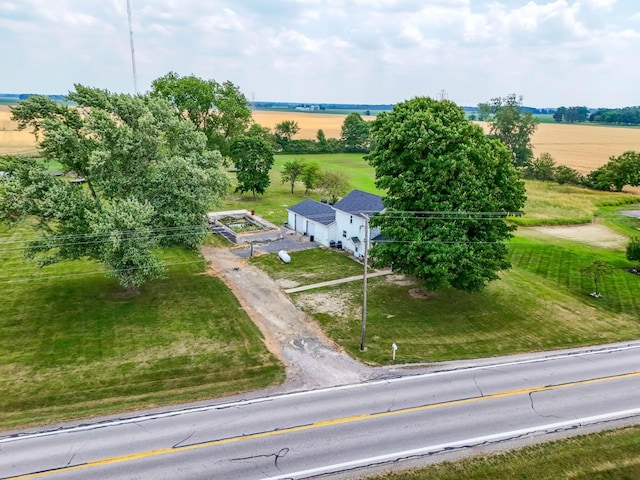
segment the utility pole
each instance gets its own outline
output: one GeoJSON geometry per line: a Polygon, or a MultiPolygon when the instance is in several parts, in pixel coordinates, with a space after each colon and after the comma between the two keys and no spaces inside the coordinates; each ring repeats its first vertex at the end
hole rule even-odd
{"type": "Polygon", "coordinates": [[[127,9],[129,28],[130,43],[132,66],[133,72],[134,92],[137,96],[138,89],[137,91],[137,74],[136,69],[135,54],[133,34],[132,18],[131,7],[131,0],[127,0],[127,9]]]}
{"type": "Polygon", "coordinates": [[[363,214],[365,219],[364,229],[365,227],[364,238],[364,259],[363,288],[363,300],[362,311],[361,330],[360,351],[365,351],[366,326],[367,304],[367,281],[368,259],[369,228],[369,217],[365,214],[363,214]]]}

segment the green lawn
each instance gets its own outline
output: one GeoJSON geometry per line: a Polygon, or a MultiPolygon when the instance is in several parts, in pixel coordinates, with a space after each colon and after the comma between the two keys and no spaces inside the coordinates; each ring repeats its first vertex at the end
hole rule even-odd
{"type": "MultiPolygon", "coordinates": [[[[309,162],[317,162],[323,170],[344,171],[350,179],[350,189],[358,189],[373,193],[382,193],[374,186],[374,171],[363,158],[363,154],[315,154],[311,155],[276,155],[274,166],[270,173],[271,184],[264,195],[259,195],[254,199],[251,193],[239,194],[230,193],[221,207],[216,207],[217,210],[225,210],[238,209],[255,210],[256,214],[277,224],[281,224],[287,220],[286,208],[295,204],[307,198],[318,200],[322,198],[321,193],[311,192],[309,197],[305,196],[303,183],[297,183],[292,194],[288,183],[282,184],[281,173],[284,163],[295,158],[302,158],[309,162]]],[[[235,174],[229,173],[231,179],[235,182],[235,174]]]]}
{"type": "MultiPolygon", "coordinates": [[[[330,337],[345,348],[352,356],[374,364],[391,364],[391,343],[399,345],[396,359],[397,363],[430,362],[485,357],[626,340],[640,337],[640,323],[637,312],[640,307],[640,278],[625,271],[630,265],[623,252],[592,248],[568,241],[537,241],[518,236],[512,243],[510,258],[514,268],[501,274],[501,279],[492,283],[481,293],[471,294],[449,289],[416,297],[414,290],[421,285],[395,282],[386,277],[372,278],[368,283],[367,322],[367,351],[359,352],[359,336],[361,321],[362,283],[357,282],[321,289],[322,296],[344,306],[340,315],[310,300],[317,290],[293,294],[294,301],[302,306],[319,321],[330,337]],[[604,298],[594,299],[588,295],[593,289],[592,279],[579,273],[581,269],[595,259],[606,260],[614,266],[615,272],[601,280],[600,285],[604,298]]],[[[325,270],[334,270],[334,264],[325,261],[325,270]]]]}
{"type": "MultiPolygon", "coordinates": [[[[271,184],[264,195],[260,195],[255,198],[248,192],[242,195],[231,193],[225,200],[221,209],[239,209],[254,210],[259,215],[277,224],[283,223],[287,218],[286,208],[308,198],[320,200],[322,195],[314,191],[306,198],[303,183],[296,184],[293,195],[288,184],[282,184],[281,171],[284,163],[293,158],[303,158],[307,161],[320,163],[322,169],[343,171],[348,175],[350,182],[350,189],[357,189],[384,196],[384,192],[376,188],[374,171],[363,158],[363,154],[318,154],[316,155],[276,155],[274,166],[270,174],[271,184]]],[[[620,206],[640,203],[640,197],[629,193],[620,193],[596,191],[578,187],[538,181],[526,181],[527,199],[524,209],[525,216],[512,219],[514,223],[522,226],[543,225],[559,225],[589,223],[597,212],[608,206],[620,206]]],[[[229,173],[230,177],[235,181],[235,174],[229,173]]]]}
{"type": "Polygon", "coordinates": [[[198,254],[178,249],[167,251],[163,257],[168,266],[166,278],[144,285],[139,296],[126,298],[115,281],[104,277],[100,266],[90,262],[73,262],[56,265],[40,270],[20,260],[20,247],[26,236],[25,232],[0,230],[0,295],[3,300],[0,304],[0,391],[7,393],[0,396],[0,428],[46,423],[213,397],[236,392],[257,389],[284,380],[283,368],[263,345],[260,333],[241,308],[233,295],[221,281],[204,274],[205,263],[198,254]]]}
{"type": "Polygon", "coordinates": [[[635,426],[612,431],[608,431],[561,440],[527,447],[497,455],[479,456],[455,462],[447,462],[409,471],[369,477],[369,480],[501,480],[524,479],[547,480],[567,479],[580,480],[636,480],[640,478],[640,427],[635,426]]]}
{"type": "Polygon", "coordinates": [[[347,253],[321,248],[290,252],[291,264],[284,264],[277,255],[264,255],[252,258],[250,262],[266,272],[274,279],[286,279],[302,285],[308,285],[363,274],[363,265],[353,260],[347,253]],[[326,267],[331,264],[331,268],[326,267]]]}

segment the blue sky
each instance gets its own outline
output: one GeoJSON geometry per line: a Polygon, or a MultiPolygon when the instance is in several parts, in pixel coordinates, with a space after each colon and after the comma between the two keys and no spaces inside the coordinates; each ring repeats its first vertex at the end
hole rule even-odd
{"type": "MultiPolygon", "coordinates": [[[[394,103],[416,96],[435,96],[444,89],[451,100],[466,106],[511,93],[523,95],[526,104],[541,107],[566,105],[611,106],[639,105],[640,2],[634,0],[131,0],[138,76],[138,91],[148,91],[152,80],[170,71],[235,82],[250,99],[299,102],[348,103],[394,103]]],[[[128,93],[133,92],[126,0],[0,0],[0,40],[3,68],[0,77],[0,93],[66,93],[77,83],[128,93]]]]}

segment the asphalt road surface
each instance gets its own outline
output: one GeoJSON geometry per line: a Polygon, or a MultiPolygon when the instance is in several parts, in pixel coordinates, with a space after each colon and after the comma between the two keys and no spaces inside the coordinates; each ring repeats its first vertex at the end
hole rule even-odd
{"type": "Polygon", "coordinates": [[[562,431],[578,433],[591,424],[605,425],[617,419],[640,419],[640,344],[620,347],[444,371],[365,383],[200,407],[47,431],[35,431],[0,437],[0,478],[95,479],[296,479],[347,474],[351,479],[365,474],[369,466],[390,463],[406,465],[402,460],[424,457],[444,459],[449,452],[472,451],[474,446],[496,443],[506,446],[516,439],[562,431]]]}

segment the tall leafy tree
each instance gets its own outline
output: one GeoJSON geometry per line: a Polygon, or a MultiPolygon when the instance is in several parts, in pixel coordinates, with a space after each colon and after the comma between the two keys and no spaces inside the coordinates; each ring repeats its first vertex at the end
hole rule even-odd
{"type": "Polygon", "coordinates": [[[491,99],[489,106],[491,114],[488,119],[491,135],[500,140],[511,150],[513,164],[518,167],[523,167],[527,165],[533,157],[533,150],[531,142],[531,137],[537,128],[539,122],[535,119],[530,111],[523,111],[522,105],[523,97],[517,97],[516,94],[511,94],[503,98],[499,97],[491,99]]]}
{"type": "Polygon", "coordinates": [[[310,162],[305,164],[302,172],[301,179],[305,186],[305,195],[309,195],[310,191],[316,187],[321,175],[321,170],[320,165],[316,162],[310,162]]]}
{"type": "Polygon", "coordinates": [[[498,278],[497,272],[508,268],[506,240],[510,238],[515,227],[506,222],[504,216],[511,212],[518,212],[525,203],[525,188],[519,173],[512,164],[510,153],[502,143],[485,135],[480,127],[465,118],[464,110],[448,100],[437,101],[430,98],[415,98],[395,106],[392,111],[380,114],[372,125],[372,134],[376,147],[364,158],[375,168],[376,186],[387,193],[384,202],[386,212],[372,217],[371,225],[380,227],[382,233],[389,241],[376,244],[370,252],[375,266],[390,266],[396,271],[415,276],[423,281],[426,288],[433,291],[447,287],[473,292],[481,291],[490,281],[498,278]]]}
{"type": "Polygon", "coordinates": [[[316,134],[317,150],[320,153],[326,153],[328,149],[327,148],[327,139],[325,134],[323,130],[319,128],[316,134]]]}
{"type": "Polygon", "coordinates": [[[346,152],[368,152],[370,145],[370,133],[369,122],[365,121],[358,113],[352,112],[344,120],[341,130],[341,141],[346,152]]]}
{"type": "Polygon", "coordinates": [[[491,107],[488,102],[478,103],[478,120],[481,121],[485,121],[490,117],[491,113],[491,107]]]}
{"type": "Polygon", "coordinates": [[[295,158],[295,159],[285,162],[281,174],[283,184],[284,183],[289,183],[291,188],[291,194],[295,193],[294,192],[295,183],[300,179],[303,173],[305,165],[304,159],[299,158],[295,158]]]}
{"type": "Polygon", "coordinates": [[[275,125],[274,132],[275,140],[282,150],[286,151],[288,145],[291,141],[293,137],[299,132],[300,128],[297,122],[293,120],[285,120],[275,125]]]}
{"type": "Polygon", "coordinates": [[[547,181],[551,181],[555,180],[556,167],[555,162],[551,154],[547,152],[543,152],[541,155],[530,162],[523,171],[524,178],[547,181]]]}
{"type": "Polygon", "coordinates": [[[151,95],[169,100],[176,109],[177,114],[192,121],[197,128],[207,136],[209,149],[218,149],[225,157],[229,155],[230,142],[243,134],[251,122],[251,113],[246,96],[230,81],[219,83],[213,79],[205,80],[192,75],[183,77],[172,71],[167,74],[153,81],[151,95]]]}
{"type": "Polygon", "coordinates": [[[563,106],[557,108],[553,115],[554,120],[559,123],[563,121],[565,117],[567,110],[567,108],[563,106]]]}
{"type": "Polygon", "coordinates": [[[592,188],[600,190],[608,190],[621,191],[626,185],[635,186],[640,185],[640,152],[628,151],[617,157],[611,156],[608,163],[591,172],[587,176],[587,183],[592,188]]]}
{"type": "Polygon", "coordinates": [[[237,172],[237,183],[236,191],[242,193],[251,191],[254,198],[259,194],[263,194],[270,183],[270,178],[269,174],[274,162],[273,149],[270,143],[262,137],[242,137],[233,141],[231,145],[231,156],[234,161],[237,172]]]}
{"type": "Polygon", "coordinates": [[[341,171],[325,171],[320,173],[315,186],[325,195],[328,197],[331,203],[335,203],[346,194],[349,188],[349,183],[347,175],[341,171]]]}
{"type": "Polygon", "coordinates": [[[21,158],[6,161],[11,178],[6,182],[0,205],[0,219],[13,224],[27,218],[35,218],[34,228],[40,233],[26,248],[26,256],[44,266],[61,261],[88,258],[103,264],[122,286],[134,291],[143,283],[160,275],[163,269],[155,248],[173,245],[197,248],[208,231],[204,214],[227,191],[228,181],[221,167],[221,154],[207,150],[207,138],[190,122],[176,116],[169,102],[158,98],[115,94],[102,90],[77,85],[68,96],[78,107],[61,105],[46,97],[31,97],[13,108],[13,117],[22,129],[30,127],[38,133],[40,156],[46,161],[58,161],[66,173],[73,173],[80,178],[77,184],[67,178],[50,176],[39,161],[21,158]]]}

